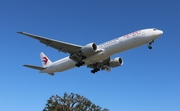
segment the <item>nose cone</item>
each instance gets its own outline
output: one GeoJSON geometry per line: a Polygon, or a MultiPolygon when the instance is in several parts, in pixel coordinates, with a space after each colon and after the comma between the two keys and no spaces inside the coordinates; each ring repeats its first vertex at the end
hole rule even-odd
{"type": "Polygon", "coordinates": [[[163,33],[163,31],[161,30],[158,31],[159,34],[157,35],[162,35],[163,33]]]}
{"type": "Polygon", "coordinates": [[[163,33],[163,31],[161,30],[158,30],[154,31],[154,36],[158,37],[162,35],[163,33]]]}

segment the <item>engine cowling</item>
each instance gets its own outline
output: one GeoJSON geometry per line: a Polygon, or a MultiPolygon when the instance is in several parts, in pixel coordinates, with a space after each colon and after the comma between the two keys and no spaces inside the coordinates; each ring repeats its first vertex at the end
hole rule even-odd
{"type": "Polygon", "coordinates": [[[119,57],[115,58],[111,60],[110,59],[109,66],[113,68],[116,67],[123,65],[123,59],[119,57]]]}
{"type": "Polygon", "coordinates": [[[91,56],[95,53],[97,49],[97,45],[94,43],[90,43],[86,45],[87,46],[82,47],[81,52],[87,57],[91,56]]]}

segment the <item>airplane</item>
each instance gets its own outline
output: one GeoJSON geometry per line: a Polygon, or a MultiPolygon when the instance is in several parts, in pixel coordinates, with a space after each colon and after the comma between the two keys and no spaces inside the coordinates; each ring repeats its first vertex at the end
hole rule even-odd
{"type": "Polygon", "coordinates": [[[57,61],[53,62],[42,52],[40,53],[40,57],[42,62],[42,66],[37,66],[25,64],[24,66],[30,68],[35,69],[40,71],[40,73],[47,73],[53,76],[55,72],[62,72],[71,69],[75,67],[87,66],[88,68],[92,68],[91,73],[95,74],[97,72],[101,70],[111,71],[111,68],[113,68],[124,65],[123,64],[123,60],[121,57],[117,57],[110,60],[110,56],[130,49],[146,44],[149,44],[147,48],[152,49],[152,44],[154,40],[161,36],[163,33],[163,31],[156,28],[147,28],[149,29],[144,29],[133,32],[106,42],[98,45],[97,44],[93,42],[88,44],[84,46],[78,45],[60,41],[47,38],[39,36],[24,32],[17,32],[17,33],[25,35],[38,40],[42,43],[53,48],[57,49],[57,50],[65,53],[69,53],[70,55],[57,61]]]}

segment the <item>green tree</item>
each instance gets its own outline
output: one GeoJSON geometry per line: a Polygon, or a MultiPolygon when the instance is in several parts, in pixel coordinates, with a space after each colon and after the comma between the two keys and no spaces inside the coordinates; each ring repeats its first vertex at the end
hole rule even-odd
{"type": "Polygon", "coordinates": [[[103,109],[99,106],[92,103],[91,101],[84,97],[80,95],[71,93],[71,94],[64,93],[64,95],[62,97],[57,95],[54,96],[54,95],[49,98],[49,100],[47,100],[47,103],[44,109],[42,110],[45,111],[109,111],[109,110],[105,108],[106,109],[103,109]]]}

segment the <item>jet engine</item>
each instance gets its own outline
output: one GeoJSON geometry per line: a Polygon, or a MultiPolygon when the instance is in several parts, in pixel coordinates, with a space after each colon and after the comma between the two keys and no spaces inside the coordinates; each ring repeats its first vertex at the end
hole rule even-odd
{"type": "Polygon", "coordinates": [[[116,67],[123,65],[123,59],[119,57],[115,58],[111,60],[110,59],[109,66],[113,68],[116,67]]]}
{"type": "Polygon", "coordinates": [[[97,49],[97,45],[94,43],[90,43],[86,45],[87,46],[82,47],[81,52],[87,57],[91,56],[95,53],[97,49]]]}

